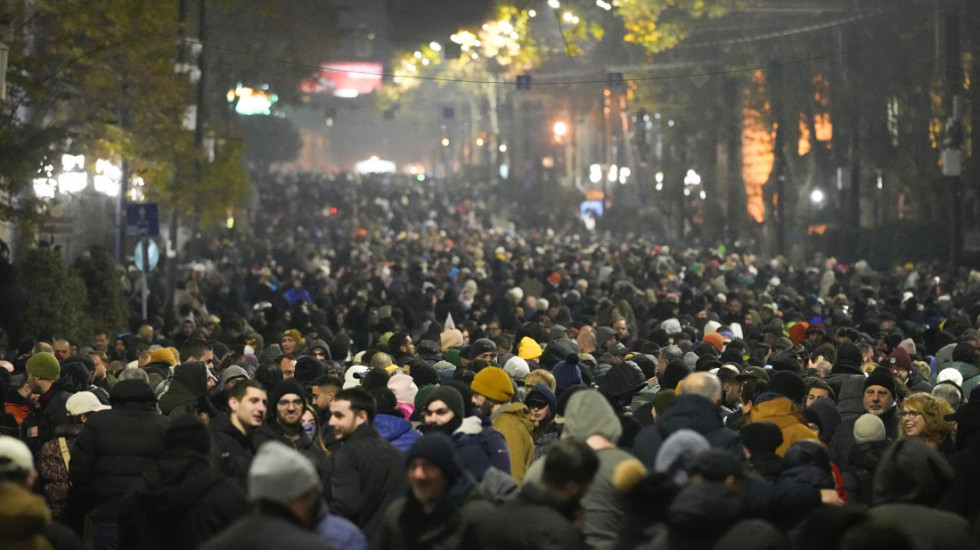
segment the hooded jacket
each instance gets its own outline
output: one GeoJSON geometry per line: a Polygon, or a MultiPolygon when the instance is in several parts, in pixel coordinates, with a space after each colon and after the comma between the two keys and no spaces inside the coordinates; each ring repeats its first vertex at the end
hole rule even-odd
{"type": "Polygon", "coordinates": [[[162,413],[171,418],[194,413],[198,399],[207,393],[207,382],[208,376],[206,364],[198,360],[177,365],[174,369],[173,379],[168,390],[160,396],[159,405],[162,413]]]}
{"type": "Polygon", "coordinates": [[[407,452],[410,447],[421,435],[419,431],[413,428],[411,423],[401,415],[401,410],[396,410],[391,413],[398,413],[398,415],[380,412],[375,416],[374,423],[375,427],[382,436],[403,452],[407,452]]]}
{"type": "Polygon", "coordinates": [[[531,434],[535,426],[535,422],[527,406],[522,403],[505,403],[492,414],[490,419],[494,428],[501,433],[506,441],[510,456],[510,474],[519,482],[523,479],[534,458],[534,443],[531,434]]]}
{"type": "MultiPolygon", "coordinates": [[[[581,390],[572,395],[567,405],[562,439],[573,439],[584,442],[595,434],[607,439],[611,446],[598,448],[599,467],[592,483],[582,499],[583,516],[582,531],[588,547],[594,549],[612,549],[619,538],[626,512],[625,494],[614,486],[613,479],[616,467],[623,462],[634,458],[630,453],[615,446],[622,434],[622,426],[612,407],[602,394],[594,390],[581,390]]],[[[525,480],[525,485],[540,482],[543,472],[544,460],[539,460],[532,465],[525,480]]]]}
{"type": "Polygon", "coordinates": [[[788,398],[780,396],[773,399],[754,403],[750,413],[751,422],[770,422],[777,425],[782,432],[783,442],[776,450],[777,455],[784,456],[787,450],[797,441],[806,440],[818,441],[818,435],[801,421],[800,416],[793,404],[788,398]]]}
{"type": "Polygon", "coordinates": [[[665,412],[659,423],[645,427],[636,436],[633,446],[633,454],[643,462],[647,469],[652,471],[655,467],[656,457],[660,447],[666,438],[679,429],[686,428],[698,432],[708,440],[712,447],[727,451],[740,459],[744,459],[741,436],[724,426],[718,407],[711,403],[707,398],[692,394],[681,394],[665,412]]]}

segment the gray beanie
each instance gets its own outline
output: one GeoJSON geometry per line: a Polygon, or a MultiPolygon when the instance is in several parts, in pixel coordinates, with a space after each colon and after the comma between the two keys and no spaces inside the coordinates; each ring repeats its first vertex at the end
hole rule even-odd
{"type": "Polygon", "coordinates": [[[879,417],[869,413],[864,413],[856,421],[853,430],[854,439],[856,444],[884,440],[886,436],[885,426],[879,417]]]}
{"type": "Polygon", "coordinates": [[[283,502],[295,499],[320,486],[321,481],[312,462],[300,453],[277,441],[269,441],[261,446],[252,463],[248,475],[248,501],[268,500],[275,502],[283,502]]]}

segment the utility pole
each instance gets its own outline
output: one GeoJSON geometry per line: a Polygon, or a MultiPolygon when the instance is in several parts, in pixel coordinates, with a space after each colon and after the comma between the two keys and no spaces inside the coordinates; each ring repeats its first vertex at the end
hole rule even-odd
{"type": "Polygon", "coordinates": [[[962,178],[962,104],[963,76],[960,61],[959,12],[956,6],[951,3],[947,7],[944,17],[945,21],[944,51],[945,63],[945,82],[947,93],[946,109],[949,114],[946,123],[946,133],[942,154],[942,163],[943,185],[949,189],[951,219],[949,260],[955,266],[961,265],[963,249],[963,219],[961,203],[963,199],[962,178]]]}

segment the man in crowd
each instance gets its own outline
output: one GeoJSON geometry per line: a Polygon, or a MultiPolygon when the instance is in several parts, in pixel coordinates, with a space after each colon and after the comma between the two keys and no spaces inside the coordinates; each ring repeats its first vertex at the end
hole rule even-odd
{"type": "Polygon", "coordinates": [[[216,454],[216,463],[226,477],[233,479],[244,489],[249,468],[257,449],[253,437],[255,430],[262,426],[266,416],[267,404],[267,393],[259,382],[252,380],[246,380],[231,388],[227,403],[231,413],[227,415],[219,415],[209,426],[215,442],[213,450],[216,454]]]}
{"type": "Polygon", "coordinates": [[[500,367],[489,366],[477,373],[470,385],[473,394],[472,401],[485,417],[490,419],[494,428],[504,435],[510,455],[511,465],[510,473],[518,482],[522,480],[534,457],[534,444],[532,436],[534,421],[526,404],[510,402],[515,391],[510,376],[500,367]]]}

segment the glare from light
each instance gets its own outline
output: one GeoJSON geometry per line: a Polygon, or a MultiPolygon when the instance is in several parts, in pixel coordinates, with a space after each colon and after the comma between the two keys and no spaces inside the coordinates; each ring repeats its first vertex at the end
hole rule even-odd
{"type": "Polygon", "coordinates": [[[229,229],[233,229],[234,227],[234,218],[233,216],[229,216],[226,220],[226,228],[229,229]]]}
{"type": "Polygon", "coordinates": [[[700,185],[702,181],[701,177],[694,169],[689,169],[686,174],[684,179],[684,183],[688,185],[700,185]]]}
{"type": "Polygon", "coordinates": [[[85,168],[85,155],[74,155],[64,154],[62,157],[62,171],[68,172],[75,171],[83,171],[85,168]]]}
{"type": "Polygon", "coordinates": [[[442,50],[442,47],[440,43],[433,41],[434,42],[430,42],[429,47],[434,51],[438,52],[442,50]]]}
{"type": "Polygon", "coordinates": [[[567,11],[563,13],[562,17],[563,21],[571,23],[574,19],[574,15],[570,12],[567,11]]]}
{"type": "Polygon", "coordinates": [[[817,188],[812,190],[810,194],[810,199],[813,204],[818,205],[824,202],[825,198],[825,194],[821,189],[817,188]]]}
{"type": "Polygon", "coordinates": [[[656,191],[662,191],[663,189],[664,184],[662,182],[658,182],[655,187],[656,191]]]}
{"type": "Polygon", "coordinates": [[[562,6],[558,0],[548,0],[548,6],[552,8],[553,9],[558,9],[562,6]]]}
{"type": "Polygon", "coordinates": [[[658,183],[662,184],[664,180],[664,175],[662,171],[661,172],[657,172],[655,175],[655,181],[658,183]]]}
{"type": "Polygon", "coordinates": [[[589,170],[589,179],[591,183],[596,184],[600,183],[602,179],[602,169],[601,165],[597,164],[591,164],[589,170]]]}
{"type": "Polygon", "coordinates": [[[51,178],[35,178],[33,181],[33,189],[36,197],[40,199],[52,199],[55,197],[57,188],[57,181],[51,178]]]}
{"type": "Polygon", "coordinates": [[[619,182],[622,186],[626,184],[631,174],[631,171],[629,167],[622,167],[619,172],[619,182]]]}
{"type": "Polygon", "coordinates": [[[88,180],[87,173],[83,172],[63,172],[57,176],[58,188],[60,192],[71,194],[83,191],[88,186],[88,180]]]}
{"type": "Polygon", "coordinates": [[[501,164],[499,168],[499,174],[501,178],[505,180],[508,179],[509,173],[509,166],[506,164],[501,164]]]}
{"type": "Polygon", "coordinates": [[[98,159],[95,164],[95,174],[93,178],[93,186],[96,192],[113,197],[118,197],[120,190],[120,186],[122,179],[122,175],[121,168],[116,164],[110,161],[103,159],[98,159]]]}
{"type": "Polygon", "coordinates": [[[476,145],[480,147],[484,146],[485,142],[485,140],[481,137],[476,139],[476,145]]]}
{"type": "Polygon", "coordinates": [[[685,188],[683,192],[684,196],[690,196],[690,192],[691,192],[689,188],[685,188]]]}
{"type": "Polygon", "coordinates": [[[502,144],[498,147],[498,151],[502,153],[508,152],[507,151],[508,149],[506,144],[502,144]]]}
{"type": "Polygon", "coordinates": [[[447,147],[450,145],[450,141],[449,138],[443,138],[441,141],[441,143],[443,147],[447,147]]]}
{"type": "Polygon", "coordinates": [[[606,2],[602,0],[596,0],[596,5],[601,8],[609,12],[612,8],[612,4],[608,2],[606,2]]]}
{"type": "Polygon", "coordinates": [[[613,182],[617,181],[618,177],[618,165],[610,165],[608,173],[607,178],[609,182],[613,182]]]}
{"type": "Polygon", "coordinates": [[[568,128],[566,123],[562,121],[559,121],[554,124],[553,129],[554,133],[557,137],[561,137],[566,135],[568,128]]]}
{"type": "Polygon", "coordinates": [[[673,120],[669,120],[668,122],[668,126],[671,127],[675,126],[675,122],[673,120]]]}
{"type": "Polygon", "coordinates": [[[422,58],[422,54],[420,51],[416,51],[413,53],[413,57],[415,57],[416,59],[420,59],[422,58]]]}
{"type": "Polygon", "coordinates": [[[553,168],[555,165],[555,160],[552,156],[547,156],[542,158],[542,166],[547,169],[553,168]]]}
{"type": "Polygon", "coordinates": [[[528,16],[532,18],[536,17],[537,13],[535,12],[537,11],[532,9],[528,11],[528,16]]]}
{"type": "Polygon", "coordinates": [[[706,192],[703,190],[701,190],[700,193],[700,198],[703,200],[707,199],[706,198],[706,192]]]}

